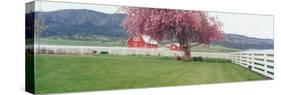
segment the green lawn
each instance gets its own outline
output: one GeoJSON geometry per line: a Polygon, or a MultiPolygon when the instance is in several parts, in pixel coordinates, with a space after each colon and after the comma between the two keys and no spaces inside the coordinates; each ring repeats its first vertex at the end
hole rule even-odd
{"type": "Polygon", "coordinates": [[[233,82],[255,80],[264,80],[263,76],[257,74],[253,72],[234,64],[228,63],[199,62],[186,62],[173,60],[166,57],[146,56],[124,56],[102,55],[89,56],[73,55],[38,55],[36,58],[36,93],[53,93],[66,92],[81,91],[104,90],[116,89],[137,88],[149,87],[170,86],[181,85],[204,84],[212,83],[233,82]]]}

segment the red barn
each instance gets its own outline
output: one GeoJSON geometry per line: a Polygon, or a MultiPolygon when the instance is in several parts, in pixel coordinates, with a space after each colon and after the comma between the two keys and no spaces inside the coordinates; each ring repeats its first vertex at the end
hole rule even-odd
{"type": "Polygon", "coordinates": [[[180,47],[179,43],[170,43],[172,44],[168,44],[167,47],[168,48],[171,50],[178,51],[182,50],[180,48],[180,47]]]}
{"type": "Polygon", "coordinates": [[[132,48],[158,48],[158,44],[157,41],[156,41],[149,36],[147,35],[141,35],[139,36],[130,36],[127,41],[127,47],[132,48]]]}

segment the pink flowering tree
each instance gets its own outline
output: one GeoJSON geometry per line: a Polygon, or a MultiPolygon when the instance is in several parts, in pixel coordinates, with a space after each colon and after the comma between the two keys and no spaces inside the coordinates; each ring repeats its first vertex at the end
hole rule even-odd
{"type": "Polygon", "coordinates": [[[121,10],[127,14],[127,17],[123,20],[122,25],[127,31],[129,35],[136,34],[143,34],[148,35],[157,40],[169,40],[178,42],[182,51],[184,51],[184,59],[189,59],[191,56],[190,48],[202,44],[209,45],[212,40],[219,40],[223,38],[223,32],[221,28],[222,24],[218,20],[213,17],[209,17],[206,12],[198,11],[181,10],[165,9],[148,8],[130,7],[122,7],[121,10]]]}

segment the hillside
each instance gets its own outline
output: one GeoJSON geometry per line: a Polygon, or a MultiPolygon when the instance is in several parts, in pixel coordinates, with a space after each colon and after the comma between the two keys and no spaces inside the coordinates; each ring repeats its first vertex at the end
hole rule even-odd
{"type": "MultiPolygon", "coordinates": [[[[91,10],[77,9],[69,9],[67,10],[63,10],[48,12],[40,12],[45,24],[47,28],[42,32],[40,33],[40,37],[44,38],[53,39],[77,40],[84,41],[101,41],[102,43],[107,42],[116,42],[125,43],[127,38],[125,30],[119,25],[126,16],[125,14],[108,14],[95,11],[91,10]]],[[[230,48],[241,49],[273,49],[273,39],[264,39],[249,37],[241,35],[233,34],[225,34],[223,41],[213,41],[211,45],[217,45],[230,48]]],[[[25,15],[28,16],[33,15],[30,13],[25,15]]]]}
{"type": "Polygon", "coordinates": [[[244,35],[230,34],[224,34],[224,39],[220,41],[213,41],[212,44],[219,45],[232,48],[243,49],[273,49],[273,45],[274,43],[272,39],[263,39],[251,37],[243,36],[244,35]]]}
{"type": "Polygon", "coordinates": [[[120,27],[120,23],[125,16],[124,14],[107,14],[90,10],[58,10],[60,11],[48,12],[42,12],[42,17],[43,17],[48,28],[42,32],[41,37],[60,37],[68,39],[83,38],[94,37],[98,36],[119,37],[124,37],[125,33],[121,26],[120,27]]]}

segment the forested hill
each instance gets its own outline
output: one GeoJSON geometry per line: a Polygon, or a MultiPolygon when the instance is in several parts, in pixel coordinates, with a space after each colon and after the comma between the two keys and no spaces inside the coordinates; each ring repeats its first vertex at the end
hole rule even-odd
{"type": "Polygon", "coordinates": [[[220,45],[231,48],[244,49],[273,49],[273,45],[274,43],[273,39],[263,39],[251,37],[243,36],[244,35],[230,34],[225,34],[224,37],[224,39],[220,41],[213,41],[212,44],[220,45]]]}
{"type": "Polygon", "coordinates": [[[127,15],[123,14],[107,14],[95,11],[89,10],[58,10],[60,11],[48,12],[42,12],[41,16],[44,18],[47,28],[42,32],[41,36],[44,37],[56,37],[71,38],[79,36],[80,37],[104,36],[115,37],[124,37],[125,33],[123,28],[120,25],[122,19],[127,15]]]}
{"type": "MultiPolygon", "coordinates": [[[[79,9],[69,9],[67,10],[62,10],[47,12],[40,12],[45,24],[46,28],[43,32],[40,33],[40,36],[46,38],[60,38],[64,39],[85,40],[90,40],[93,38],[99,37],[103,37],[117,39],[126,40],[126,37],[125,30],[119,25],[126,16],[125,14],[108,14],[95,11],[91,10],[79,9]]],[[[241,35],[233,34],[225,34],[223,40],[221,41],[213,41],[212,44],[224,46],[225,47],[241,49],[272,49],[273,47],[273,40],[271,39],[264,39],[249,37],[241,35]]],[[[28,17],[34,13],[29,13],[25,15],[28,17]]]]}

